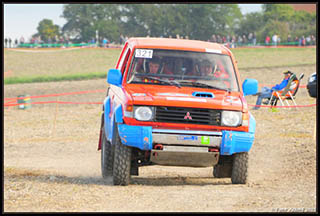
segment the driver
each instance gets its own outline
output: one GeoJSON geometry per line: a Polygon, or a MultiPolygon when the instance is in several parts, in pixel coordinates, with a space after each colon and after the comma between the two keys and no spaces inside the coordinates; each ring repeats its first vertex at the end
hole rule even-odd
{"type": "Polygon", "coordinates": [[[160,67],[160,59],[156,57],[152,58],[149,62],[149,73],[152,74],[157,74],[160,67]]]}
{"type": "MultiPolygon", "coordinates": [[[[159,70],[160,66],[160,59],[157,57],[155,57],[151,59],[147,62],[149,69],[149,74],[157,74],[159,70]]],[[[147,82],[158,83],[158,81],[150,79],[149,80],[146,76],[144,79],[143,77],[143,82],[147,82]]]]}

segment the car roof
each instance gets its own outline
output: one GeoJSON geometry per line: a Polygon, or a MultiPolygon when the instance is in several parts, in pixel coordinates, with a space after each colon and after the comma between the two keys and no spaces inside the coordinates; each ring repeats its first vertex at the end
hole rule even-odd
{"type": "Polygon", "coordinates": [[[169,38],[161,38],[139,37],[134,37],[129,39],[128,38],[128,43],[134,47],[139,48],[165,49],[184,50],[189,51],[208,52],[212,52],[226,54],[230,55],[228,49],[224,46],[220,44],[215,43],[196,40],[179,39],[169,38]]]}

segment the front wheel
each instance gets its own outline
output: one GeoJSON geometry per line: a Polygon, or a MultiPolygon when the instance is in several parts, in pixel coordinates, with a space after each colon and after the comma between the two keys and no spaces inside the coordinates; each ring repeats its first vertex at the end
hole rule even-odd
{"type": "Polygon", "coordinates": [[[115,149],[114,156],[113,177],[113,184],[116,185],[121,185],[125,186],[129,184],[130,180],[131,159],[132,152],[132,148],[128,146],[122,144],[118,133],[118,129],[116,126],[115,131],[115,149]]]}
{"type": "Polygon", "coordinates": [[[244,184],[247,182],[248,168],[248,152],[244,152],[240,153],[236,153],[234,156],[233,161],[232,173],[231,176],[231,180],[233,184],[244,184]]]}
{"type": "Polygon", "coordinates": [[[102,134],[101,153],[101,167],[102,177],[105,178],[112,176],[113,172],[114,153],[114,149],[112,148],[111,143],[107,141],[104,128],[103,129],[102,134]]]}

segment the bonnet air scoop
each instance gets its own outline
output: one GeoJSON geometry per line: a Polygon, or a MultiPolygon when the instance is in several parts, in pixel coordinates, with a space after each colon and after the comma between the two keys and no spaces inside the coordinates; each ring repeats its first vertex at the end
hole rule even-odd
{"type": "Polygon", "coordinates": [[[214,98],[214,94],[210,92],[194,92],[193,91],[192,96],[196,97],[209,98],[214,98]]]}

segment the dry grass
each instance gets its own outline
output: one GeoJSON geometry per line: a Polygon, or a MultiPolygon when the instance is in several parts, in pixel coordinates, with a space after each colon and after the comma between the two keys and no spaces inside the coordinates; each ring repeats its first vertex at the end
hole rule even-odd
{"type": "MultiPolygon", "coordinates": [[[[317,142],[313,139],[314,133],[317,107],[294,109],[281,109],[277,112],[272,112],[267,108],[251,111],[257,122],[254,146],[250,149],[249,169],[249,182],[245,185],[232,185],[230,179],[220,179],[212,178],[212,168],[202,168],[151,166],[139,168],[140,175],[132,178],[132,184],[126,187],[112,186],[112,179],[102,179],[100,168],[100,152],[97,151],[99,134],[101,105],[92,105],[60,104],[57,109],[56,104],[37,104],[26,110],[20,110],[16,107],[4,108],[4,212],[11,212],[273,212],[280,208],[296,211],[302,210],[315,212],[317,197],[317,142]]],[[[16,84],[4,86],[4,98],[10,98],[21,94],[38,95],[102,89],[107,87],[105,79],[86,81],[70,81],[50,83],[16,84]]],[[[305,74],[302,85],[306,85],[308,76],[316,70],[316,65],[304,67],[290,67],[247,69],[240,68],[242,82],[246,78],[255,78],[262,84],[274,84],[280,82],[283,76],[282,71],[286,69],[305,74]]],[[[61,96],[58,101],[85,102],[102,102],[105,96],[105,91],[89,94],[61,96]]],[[[310,98],[305,88],[301,88],[297,94],[296,102],[300,105],[314,104],[317,100],[310,98]]],[[[247,96],[248,104],[254,104],[257,97],[247,96]]],[[[31,101],[42,101],[54,100],[58,98],[38,98],[31,101]]]]}
{"type": "Polygon", "coordinates": [[[120,49],[98,49],[82,48],[84,49],[69,50],[53,52],[46,52],[45,49],[39,49],[38,52],[17,52],[19,51],[4,49],[4,72],[11,71],[11,77],[22,77],[47,76],[62,75],[95,73],[99,72],[103,73],[107,73],[108,69],[113,68],[115,65],[120,53],[120,49]]]}
{"type": "Polygon", "coordinates": [[[246,49],[234,49],[232,50],[238,62],[238,66],[240,69],[251,68],[276,67],[290,67],[302,65],[311,65],[316,63],[316,48],[278,48],[256,49],[248,48],[246,49]]]}
{"type": "MultiPolygon", "coordinates": [[[[21,49],[31,52],[21,52],[14,50],[4,49],[4,72],[12,77],[26,77],[53,76],[95,73],[107,73],[108,69],[113,68],[115,65],[120,53],[121,49],[99,49],[85,48],[73,50],[54,49],[56,50],[42,48],[44,49],[21,49]]],[[[315,48],[279,48],[259,49],[244,48],[240,49],[234,49],[232,50],[238,62],[239,69],[252,68],[275,67],[287,66],[308,65],[316,63],[316,52],[315,48]]]]}

